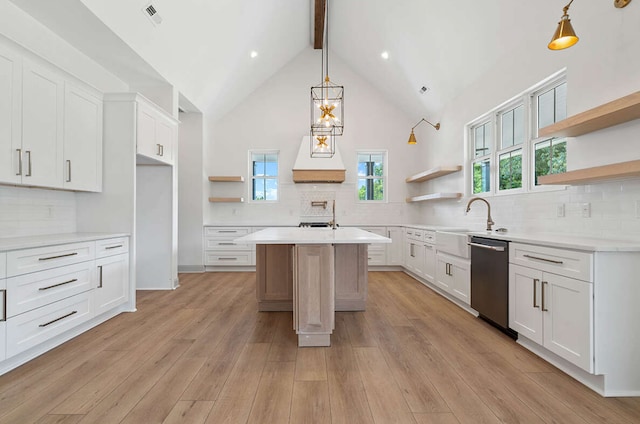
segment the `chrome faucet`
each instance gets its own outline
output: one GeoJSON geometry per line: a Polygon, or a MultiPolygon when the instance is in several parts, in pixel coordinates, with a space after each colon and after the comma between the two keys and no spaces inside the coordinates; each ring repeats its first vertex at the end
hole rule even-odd
{"type": "Polygon", "coordinates": [[[488,201],[483,198],[479,197],[475,197],[471,199],[470,199],[468,203],[466,208],[466,212],[470,212],[470,207],[473,202],[477,200],[479,200],[485,203],[486,203],[488,209],[487,222],[487,231],[492,231],[492,226],[496,223],[492,220],[491,215],[491,207],[488,201]]]}
{"type": "Polygon", "coordinates": [[[332,208],[332,212],[333,218],[331,222],[330,223],[332,229],[335,230],[337,229],[336,217],[335,208],[335,198],[333,201],[332,208]]]}

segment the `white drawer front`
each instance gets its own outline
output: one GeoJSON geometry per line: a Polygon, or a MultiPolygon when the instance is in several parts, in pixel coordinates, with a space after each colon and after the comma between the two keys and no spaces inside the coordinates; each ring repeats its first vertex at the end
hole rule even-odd
{"type": "Polygon", "coordinates": [[[253,256],[254,252],[250,251],[231,251],[227,252],[219,251],[207,251],[205,254],[205,265],[210,266],[247,266],[253,264],[253,256]]]}
{"type": "Polygon", "coordinates": [[[232,240],[236,238],[241,237],[250,233],[250,228],[246,227],[205,227],[205,237],[210,238],[220,238],[225,239],[232,240]]]}
{"type": "Polygon", "coordinates": [[[93,260],[95,256],[95,242],[85,242],[81,243],[76,243],[13,251],[7,253],[7,277],[11,277],[28,273],[40,271],[90,260],[93,260]]]}
{"type": "Polygon", "coordinates": [[[0,253],[0,278],[5,278],[6,276],[6,253],[0,253]]]}
{"type": "Polygon", "coordinates": [[[92,283],[93,261],[81,263],[40,272],[13,277],[7,280],[7,316],[12,317],[91,289],[92,283]]]}
{"type": "Polygon", "coordinates": [[[205,238],[205,250],[248,250],[252,249],[252,245],[234,243],[233,241],[229,240],[213,238],[205,238]]]}
{"type": "Polygon", "coordinates": [[[129,241],[128,237],[122,237],[120,238],[116,238],[101,240],[96,241],[96,258],[99,258],[117,255],[123,253],[129,252],[129,241]]]}
{"type": "Polygon", "coordinates": [[[424,239],[425,242],[431,244],[435,244],[436,239],[436,235],[435,231],[425,230],[423,235],[424,239]]]}
{"type": "Polygon", "coordinates": [[[7,322],[7,357],[13,356],[39,344],[68,330],[86,321],[91,318],[90,293],[86,292],[11,318],[7,322]]]}
{"type": "Polygon", "coordinates": [[[510,243],[510,262],[520,265],[545,271],[585,281],[593,282],[593,254],[586,252],[575,251],[548,247],[516,243],[510,243]]]}
{"type": "Polygon", "coordinates": [[[406,237],[411,240],[418,241],[424,241],[424,232],[421,230],[409,228],[407,228],[406,231],[406,237]]]}
{"type": "Polygon", "coordinates": [[[369,249],[368,252],[368,265],[374,265],[372,266],[381,265],[386,265],[386,253],[384,250],[382,251],[373,250],[369,249]]]}

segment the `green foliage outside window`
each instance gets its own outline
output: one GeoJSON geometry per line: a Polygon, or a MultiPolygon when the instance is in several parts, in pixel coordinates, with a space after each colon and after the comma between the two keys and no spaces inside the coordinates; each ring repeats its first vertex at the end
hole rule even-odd
{"type": "Polygon", "coordinates": [[[553,139],[542,142],[536,144],[535,149],[535,185],[538,185],[538,177],[546,175],[566,172],[566,141],[559,142],[553,139]]]}
{"type": "Polygon", "coordinates": [[[521,150],[515,151],[500,155],[499,166],[499,189],[502,190],[513,189],[522,187],[522,154],[521,150]]]}

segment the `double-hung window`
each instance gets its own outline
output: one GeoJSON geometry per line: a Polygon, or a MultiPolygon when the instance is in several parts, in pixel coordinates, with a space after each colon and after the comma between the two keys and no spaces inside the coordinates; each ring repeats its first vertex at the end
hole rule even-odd
{"type": "Polygon", "coordinates": [[[469,163],[471,168],[471,194],[495,194],[525,192],[538,189],[538,176],[566,171],[566,139],[542,138],[538,137],[539,129],[566,118],[566,84],[564,74],[560,73],[508,101],[477,119],[468,126],[469,163]]]}
{"type": "Polygon", "coordinates": [[[251,201],[278,201],[278,151],[250,151],[249,154],[251,180],[250,195],[251,201]]]}
{"type": "Polygon", "coordinates": [[[359,201],[386,201],[386,179],[387,172],[386,159],[387,155],[386,151],[362,151],[357,153],[357,193],[359,201]]]}

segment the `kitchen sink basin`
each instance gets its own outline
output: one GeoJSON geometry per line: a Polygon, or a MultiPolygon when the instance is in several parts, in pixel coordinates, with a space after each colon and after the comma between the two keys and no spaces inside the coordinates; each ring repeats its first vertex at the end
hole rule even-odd
{"type": "Polygon", "coordinates": [[[446,253],[463,258],[470,258],[470,248],[467,243],[469,239],[469,232],[457,232],[437,231],[435,236],[436,240],[435,246],[437,251],[446,253]]]}

